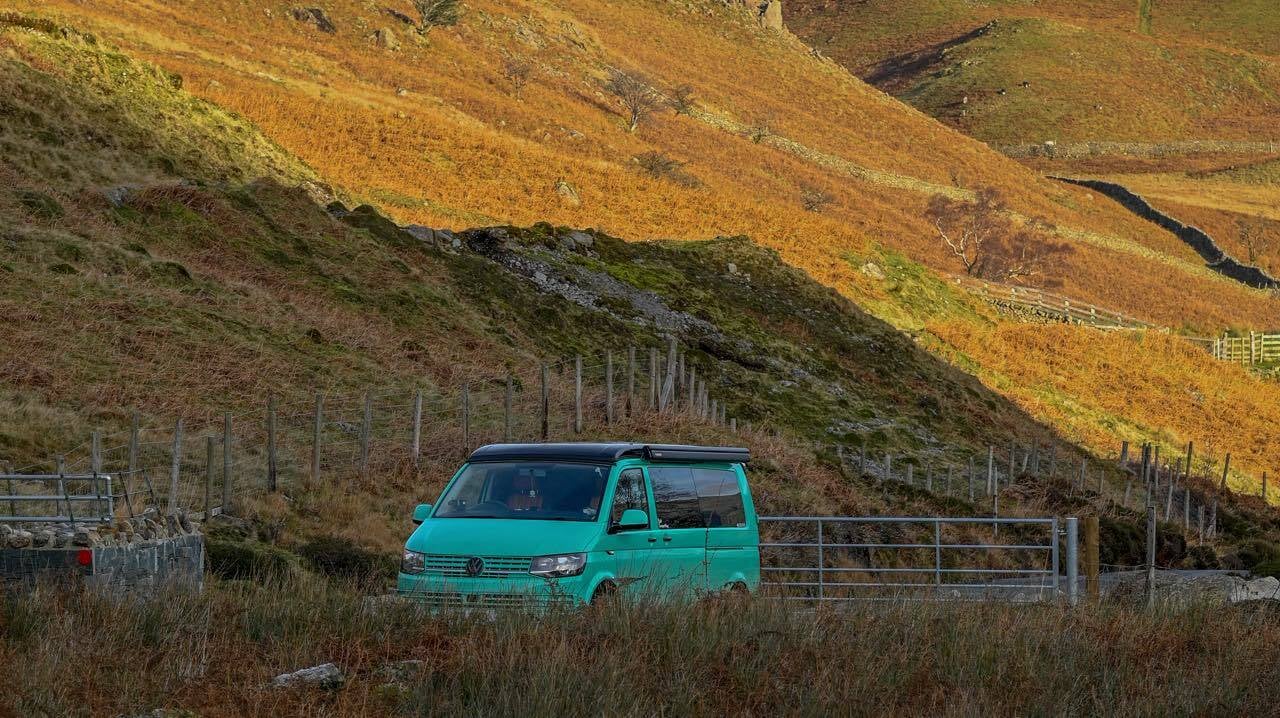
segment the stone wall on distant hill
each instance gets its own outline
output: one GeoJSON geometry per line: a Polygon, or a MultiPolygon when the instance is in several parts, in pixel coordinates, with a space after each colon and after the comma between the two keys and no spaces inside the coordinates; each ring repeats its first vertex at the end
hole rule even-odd
{"type": "Polygon", "coordinates": [[[1061,177],[1052,177],[1052,179],[1093,189],[1115,200],[1137,215],[1154,223],[1171,232],[1195,250],[1205,261],[1210,268],[1227,277],[1256,288],[1273,289],[1280,287],[1280,283],[1260,268],[1241,263],[1223,251],[1207,233],[1194,226],[1187,225],[1155,208],[1142,197],[1120,185],[1104,181],[1061,177]]]}

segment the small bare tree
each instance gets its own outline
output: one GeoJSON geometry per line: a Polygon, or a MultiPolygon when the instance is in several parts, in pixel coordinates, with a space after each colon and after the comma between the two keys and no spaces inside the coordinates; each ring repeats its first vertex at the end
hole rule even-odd
{"type": "Polygon", "coordinates": [[[701,181],[684,170],[687,163],[674,159],[663,153],[655,151],[649,151],[636,156],[633,159],[644,173],[652,178],[671,181],[683,187],[694,188],[701,186],[701,181]]]}
{"type": "Polygon", "coordinates": [[[449,26],[456,25],[460,18],[460,0],[414,0],[414,4],[420,15],[420,21],[418,27],[418,31],[423,34],[428,33],[431,28],[438,26],[449,26]]]}
{"type": "Polygon", "coordinates": [[[805,210],[812,212],[821,212],[836,199],[834,196],[820,187],[812,185],[803,185],[801,188],[801,203],[805,210]]]}
{"type": "Polygon", "coordinates": [[[1272,241],[1267,235],[1266,219],[1260,214],[1254,217],[1241,217],[1236,219],[1236,224],[1239,241],[1246,251],[1247,263],[1253,264],[1273,250],[1272,241]]]}
{"type": "Polygon", "coordinates": [[[531,78],[533,71],[533,65],[529,60],[515,56],[507,56],[503,63],[503,75],[510,84],[514,95],[517,99],[521,99],[523,90],[531,78]]]}
{"type": "Polygon", "coordinates": [[[979,190],[972,201],[957,200],[943,195],[935,195],[930,203],[925,216],[933,225],[941,242],[962,265],[969,276],[995,281],[1036,282],[1043,286],[1059,285],[1062,281],[1052,275],[1074,249],[1069,245],[1049,238],[1053,227],[1044,222],[1035,220],[1025,225],[1016,224],[1006,213],[1007,205],[998,190],[985,188],[979,190]]]}
{"type": "Polygon", "coordinates": [[[694,93],[693,88],[687,84],[683,84],[671,90],[668,102],[671,107],[677,115],[690,115],[695,106],[694,93]]]}
{"type": "Polygon", "coordinates": [[[659,102],[659,98],[649,82],[640,74],[617,69],[611,69],[604,88],[621,102],[628,115],[628,132],[634,132],[641,121],[654,111],[659,102]]]}

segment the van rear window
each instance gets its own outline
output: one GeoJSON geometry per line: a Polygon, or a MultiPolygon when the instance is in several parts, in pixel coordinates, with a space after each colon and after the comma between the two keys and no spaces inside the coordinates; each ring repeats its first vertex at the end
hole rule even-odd
{"type": "Polygon", "coordinates": [[[692,471],[703,520],[708,527],[712,528],[745,526],[746,518],[737,476],[734,472],[728,470],[696,468],[692,471]]]}
{"type": "Polygon", "coordinates": [[[663,466],[649,469],[659,523],[662,528],[729,528],[745,526],[745,512],[736,473],[729,470],[663,466]]]}

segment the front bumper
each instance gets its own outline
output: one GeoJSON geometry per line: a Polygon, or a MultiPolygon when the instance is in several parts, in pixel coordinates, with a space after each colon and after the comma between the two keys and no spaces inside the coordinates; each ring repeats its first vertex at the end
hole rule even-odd
{"type": "Polygon", "coordinates": [[[397,583],[397,594],[403,597],[422,601],[430,605],[443,607],[528,609],[558,607],[572,607],[586,603],[589,599],[589,582],[585,575],[564,578],[546,579],[531,575],[511,576],[503,578],[476,578],[448,577],[429,573],[421,574],[399,573],[397,583]]]}

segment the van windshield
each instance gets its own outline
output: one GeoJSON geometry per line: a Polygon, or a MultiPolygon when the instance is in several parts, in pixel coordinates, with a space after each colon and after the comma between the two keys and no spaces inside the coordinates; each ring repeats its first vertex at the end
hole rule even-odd
{"type": "Polygon", "coordinates": [[[470,463],[441,498],[434,518],[467,518],[593,521],[598,517],[610,467],[600,465],[559,462],[516,462],[470,463]]]}

